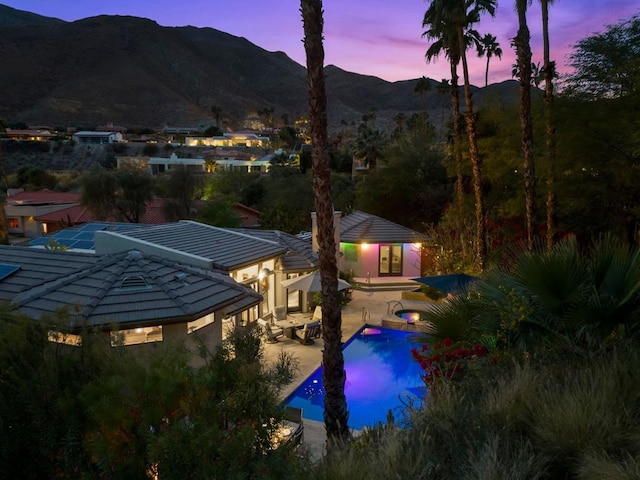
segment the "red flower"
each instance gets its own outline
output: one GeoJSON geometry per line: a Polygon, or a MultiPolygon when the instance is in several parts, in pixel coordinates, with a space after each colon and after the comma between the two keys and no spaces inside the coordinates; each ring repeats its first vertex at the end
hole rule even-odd
{"type": "Polygon", "coordinates": [[[443,340],[443,342],[445,347],[450,347],[453,343],[452,339],[448,337],[443,340]]]}

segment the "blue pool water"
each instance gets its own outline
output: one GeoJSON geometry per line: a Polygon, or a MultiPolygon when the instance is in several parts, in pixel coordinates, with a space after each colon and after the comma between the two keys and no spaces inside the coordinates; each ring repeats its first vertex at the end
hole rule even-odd
{"type": "MultiPolygon", "coordinates": [[[[421,378],[421,370],[417,362],[411,357],[411,349],[417,346],[411,339],[416,337],[415,333],[384,328],[365,326],[346,343],[343,349],[346,375],[345,393],[349,412],[349,428],[356,429],[386,422],[387,412],[391,410],[396,421],[402,418],[402,410],[408,401],[419,405],[426,394],[426,389],[421,378]]],[[[287,405],[303,409],[303,417],[323,422],[324,392],[322,381],[322,367],[320,367],[301,384],[286,400],[287,405]]]]}

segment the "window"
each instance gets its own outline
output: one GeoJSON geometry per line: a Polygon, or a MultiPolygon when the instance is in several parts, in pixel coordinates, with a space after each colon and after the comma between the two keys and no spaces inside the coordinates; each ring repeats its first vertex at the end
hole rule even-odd
{"type": "Polygon", "coordinates": [[[48,341],[55,343],[64,344],[74,346],[81,346],[82,343],[80,335],[65,333],[54,331],[48,331],[48,341]]]}
{"type": "Polygon", "coordinates": [[[163,340],[162,330],[162,326],[155,326],[153,327],[147,327],[114,331],[110,333],[111,337],[111,346],[114,347],[126,345],[129,345],[158,342],[163,340]]]}
{"type": "Polygon", "coordinates": [[[9,225],[9,229],[12,230],[19,230],[20,226],[20,223],[18,218],[10,218],[8,219],[9,225]]]}

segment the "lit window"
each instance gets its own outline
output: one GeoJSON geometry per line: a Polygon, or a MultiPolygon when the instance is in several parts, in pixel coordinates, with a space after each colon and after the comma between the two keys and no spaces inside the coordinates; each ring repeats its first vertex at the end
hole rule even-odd
{"type": "Polygon", "coordinates": [[[81,341],[81,336],[73,334],[65,333],[54,331],[48,331],[48,341],[56,343],[64,344],[74,346],[80,346],[82,342],[81,341]]]}
{"type": "Polygon", "coordinates": [[[189,334],[190,334],[214,322],[215,318],[213,313],[212,313],[192,322],[187,322],[187,330],[189,334]]]}
{"type": "Polygon", "coordinates": [[[153,327],[149,327],[130,329],[120,330],[111,332],[111,345],[112,347],[158,342],[163,340],[162,327],[160,326],[155,326],[153,327]]]}
{"type": "Polygon", "coordinates": [[[9,218],[9,228],[12,230],[17,230],[20,228],[20,224],[19,219],[15,218],[9,218]]]}

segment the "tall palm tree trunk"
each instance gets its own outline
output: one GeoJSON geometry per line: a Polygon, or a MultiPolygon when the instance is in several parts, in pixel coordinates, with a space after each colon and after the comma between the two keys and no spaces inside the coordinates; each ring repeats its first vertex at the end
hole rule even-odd
{"type": "Polygon", "coordinates": [[[483,272],[485,265],[487,252],[484,204],[482,189],[482,165],[477,146],[477,138],[475,120],[468,70],[467,60],[464,45],[465,45],[463,27],[458,28],[458,37],[461,53],[461,57],[463,68],[465,103],[466,107],[465,112],[466,129],[469,143],[469,150],[472,166],[475,201],[476,225],[476,252],[478,269],[483,272]]]}
{"type": "Polygon", "coordinates": [[[548,16],[548,0],[541,0],[543,31],[544,57],[543,62],[545,86],[544,98],[544,107],[547,157],[549,163],[547,180],[546,181],[547,190],[546,205],[546,224],[547,228],[546,237],[547,248],[551,248],[555,242],[557,238],[556,203],[555,187],[556,167],[556,146],[555,125],[553,117],[553,105],[554,101],[553,84],[554,68],[550,60],[550,50],[548,16]]]}
{"type": "Polygon", "coordinates": [[[520,113],[522,136],[522,146],[524,158],[523,173],[524,179],[527,243],[528,250],[532,250],[536,231],[537,214],[536,207],[536,178],[532,144],[533,140],[533,134],[531,110],[531,76],[532,72],[531,63],[530,35],[526,20],[527,4],[528,0],[516,0],[519,25],[518,33],[514,39],[519,70],[520,98],[520,113]]]}
{"type": "Polygon", "coordinates": [[[306,53],[312,152],[313,187],[317,221],[317,237],[319,249],[319,261],[322,290],[322,316],[324,349],[322,358],[325,395],[324,412],[325,427],[327,435],[327,453],[333,452],[344,446],[351,436],[348,427],[348,412],[344,389],[346,378],[341,338],[341,313],[338,292],[338,274],[333,219],[333,207],[331,199],[330,169],[327,130],[327,109],[324,73],[323,24],[322,0],[301,0],[301,8],[304,30],[304,44],[306,53]]]}
{"type": "Polygon", "coordinates": [[[461,206],[463,202],[463,196],[462,157],[461,147],[462,133],[460,123],[460,112],[459,87],[457,69],[458,60],[450,58],[451,80],[452,112],[453,130],[454,137],[453,141],[454,153],[454,160],[456,176],[455,190],[457,203],[461,206]]]}

